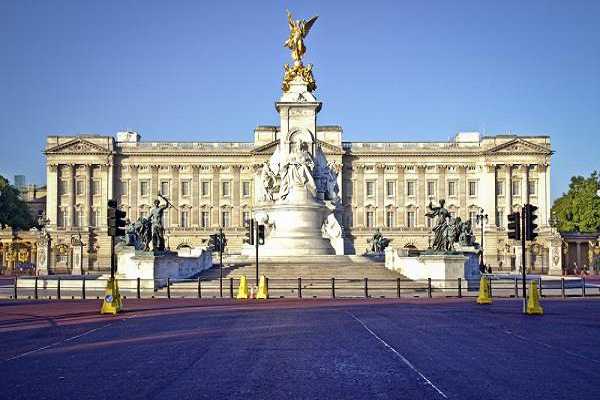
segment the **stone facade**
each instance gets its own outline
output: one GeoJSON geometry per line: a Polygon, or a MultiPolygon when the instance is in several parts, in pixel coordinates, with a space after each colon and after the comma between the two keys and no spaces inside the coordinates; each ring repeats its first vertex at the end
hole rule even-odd
{"type": "MultiPolygon", "coordinates": [[[[168,209],[165,222],[168,248],[202,245],[221,225],[229,239],[228,253],[240,252],[245,231],[244,221],[252,217],[255,188],[260,177],[260,168],[275,150],[280,139],[278,126],[259,126],[254,130],[254,142],[144,142],[136,132],[119,132],[116,137],[95,135],[49,136],[45,147],[47,180],[47,213],[54,251],[50,257],[50,273],[71,272],[70,258],[60,253],[61,246],[69,244],[72,236],[81,234],[84,244],[83,271],[108,270],[110,249],[106,226],[107,200],[115,198],[131,220],[147,214],[158,192],[165,194],[178,209],[168,209]]],[[[477,133],[459,133],[453,140],[446,142],[343,142],[340,126],[317,126],[316,137],[328,159],[339,167],[338,181],[342,201],[335,214],[344,230],[345,254],[362,254],[376,227],[381,228],[383,235],[392,239],[392,246],[426,249],[430,238],[429,220],[424,216],[428,203],[444,198],[450,211],[463,219],[473,217],[481,207],[489,218],[485,228],[485,260],[494,267],[515,265],[515,245],[506,238],[506,215],[528,202],[538,206],[540,233],[538,244],[527,251],[535,269],[549,269],[550,242],[555,235],[548,224],[550,209],[550,168],[552,151],[549,136],[521,136],[511,135],[481,136],[477,133]]],[[[314,110],[290,109],[288,115],[280,109],[282,124],[304,116],[295,114],[314,110]]],[[[479,241],[482,234],[477,225],[475,232],[479,241]]]]}

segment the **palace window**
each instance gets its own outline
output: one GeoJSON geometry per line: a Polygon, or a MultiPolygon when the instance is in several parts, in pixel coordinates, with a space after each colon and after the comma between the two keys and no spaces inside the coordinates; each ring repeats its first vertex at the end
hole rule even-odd
{"type": "Polygon", "coordinates": [[[128,190],[129,182],[125,180],[123,181],[121,181],[120,184],[121,195],[123,196],[127,196],[128,194],[128,190]]]}
{"type": "Polygon", "coordinates": [[[448,196],[451,197],[457,196],[456,195],[456,181],[449,181],[448,184],[448,196]]]}
{"type": "Polygon", "coordinates": [[[58,191],[59,195],[63,195],[67,193],[67,181],[65,180],[60,180],[58,183],[58,191]]]}
{"type": "Polygon", "coordinates": [[[101,213],[100,209],[94,209],[92,212],[92,225],[95,227],[99,227],[101,224],[101,213]]]}
{"type": "Polygon", "coordinates": [[[222,181],[221,192],[222,197],[229,197],[230,195],[230,182],[226,181],[224,181],[223,183],[222,181]]]}
{"type": "Polygon", "coordinates": [[[428,181],[427,184],[427,196],[430,197],[435,197],[436,187],[436,182],[434,181],[428,181]]]}
{"type": "Polygon", "coordinates": [[[468,184],[468,194],[470,197],[474,197],[477,196],[477,181],[469,181],[468,184]]]}
{"type": "Polygon", "coordinates": [[[387,181],[386,184],[386,193],[387,197],[394,197],[395,195],[395,182],[393,181],[387,181]]]}
{"type": "Polygon", "coordinates": [[[386,227],[389,228],[393,228],[394,224],[394,212],[392,211],[387,211],[386,214],[386,227]]]}
{"type": "Polygon", "coordinates": [[[162,222],[164,228],[168,228],[170,225],[170,220],[169,215],[170,217],[170,213],[169,209],[167,209],[163,211],[162,222]]]}
{"type": "Polygon", "coordinates": [[[83,222],[83,210],[79,209],[78,208],[75,212],[75,220],[74,222],[76,227],[80,227],[84,225],[83,222]]]}
{"type": "Polygon", "coordinates": [[[145,197],[149,195],[149,182],[147,181],[140,181],[140,196],[145,197]]]}
{"type": "Polygon", "coordinates": [[[169,194],[170,185],[168,181],[162,181],[160,184],[160,194],[167,197],[171,194],[169,194]]]}
{"type": "Polygon", "coordinates": [[[503,227],[504,225],[504,215],[503,210],[498,210],[496,213],[496,226],[499,227],[503,227]]]}
{"type": "Polygon", "coordinates": [[[84,194],[84,181],[82,180],[77,180],[76,183],[76,194],[79,196],[84,194]]]}
{"type": "Polygon", "coordinates": [[[189,226],[189,211],[187,210],[182,210],[181,213],[181,217],[180,226],[183,228],[188,228],[189,226]]]}
{"type": "Polygon", "coordinates": [[[407,196],[412,197],[410,196],[415,196],[415,192],[416,182],[414,181],[407,181],[407,188],[406,193],[407,191],[407,196]]]}
{"type": "Polygon", "coordinates": [[[515,196],[520,196],[521,181],[519,180],[513,180],[512,183],[512,195],[515,196]]]}
{"type": "Polygon", "coordinates": [[[370,228],[374,227],[374,212],[372,211],[367,211],[366,214],[366,225],[369,229],[370,228]]]}
{"type": "Polygon", "coordinates": [[[375,197],[375,181],[367,181],[366,184],[366,195],[368,198],[372,198],[375,197]]]}
{"type": "Polygon", "coordinates": [[[92,195],[96,196],[97,195],[101,195],[101,180],[97,179],[92,181],[92,195]]]}
{"type": "Polygon", "coordinates": [[[229,211],[223,211],[221,214],[222,223],[222,227],[225,228],[229,227],[230,225],[230,215],[229,211]]]}
{"type": "Polygon", "coordinates": [[[477,212],[475,211],[470,211],[469,214],[469,219],[470,219],[473,226],[476,226],[477,220],[476,222],[476,218],[477,212]]]}
{"type": "Polygon", "coordinates": [[[245,197],[249,197],[250,195],[250,182],[248,181],[243,181],[242,184],[242,196],[245,197]]]}
{"type": "Polygon", "coordinates": [[[201,214],[201,227],[204,228],[208,228],[209,226],[209,212],[205,211],[202,211],[201,214]]]}
{"type": "Polygon", "coordinates": [[[190,196],[190,181],[188,180],[184,180],[182,181],[181,182],[181,195],[184,197],[190,196]]]}
{"type": "Polygon", "coordinates": [[[251,218],[250,217],[250,212],[248,211],[244,211],[243,210],[242,215],[243,226],[249,226],[251,218]]]}
{"type": "Polygon", "coordinates": [[[496,195],[499,196],[504,196],[504,181],[502,180],[500,180],[496,182],[496,195]]]}
{"type": "Polygon", "coordinates": [[[426,224],[427,228],[432,228],[433,220],[431,217],[426,217],[426,224]]]}
{"type": "Polygon", "coordinates": [[[537,193],[537,182],[533,180],[529,181],[528,182],[528,191],[530,196],[535,196],[537,193]]]}
{"type": "Polygon", "coordinates": [[[208,181],[202,181],[201,184],[201,196],[204,197],[208,197],[210,194],[210,182],[208,181]]]}
{"type": "Polygon", "coordinates": [[[58,219],[57,224],[59,227],[65,227],[67,224],[68,218],[68,214],[66,209],[62,209],[60,210],[59,210],[57,215],[58,219]]]}
{"type": "Polygon", "coordinates": [[[415,212],[413,211],[407,211],[407,227],[412,228],[416,226],[415,212]]]}

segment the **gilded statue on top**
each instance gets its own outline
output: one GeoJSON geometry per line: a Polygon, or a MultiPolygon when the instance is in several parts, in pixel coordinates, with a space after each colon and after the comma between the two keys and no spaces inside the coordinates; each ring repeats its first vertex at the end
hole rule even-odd
{"type": "Polygon", "coordinates": [[[317,20],[318,16],[314,16],[307,20],[293,20],[292,15],[288,10],[287,12],[289,29],[290,29],[290,33],[289,37],[284,44],[284,46],[290,49],[292,53],[292,57],[295,61],[295,65],[302,65],[302,57],[306,50],[304,43],[304,39],[308,34],[313,24],[317,20]]]}
{"type": "Polygon", "coordinates": [[[303,65],[302,58],[306,51],[304,40],[308,34],[312,26],[319,16],[314,16],[307,20],[293,20],[291,12],[287,11],[288,21],[290,32],[289,38],[284,42],[284,46],[290,49],[294,62],[293,66],[285,65],[284,68],[285,70],[282,88],[284,92],[288,92],[290,88],[290,84],[297,76],[307,84],[307,90],[311,92],[316,89],[316,84],[312,72],[312,65],[303,65]]]}

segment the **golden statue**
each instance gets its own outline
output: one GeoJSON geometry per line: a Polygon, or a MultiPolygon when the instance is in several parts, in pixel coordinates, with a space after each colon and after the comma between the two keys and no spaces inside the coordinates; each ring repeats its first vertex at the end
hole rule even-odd
{"type": "Polygon", "coordinates": [[[284,46],[290,49],[292,53],[292,57],[295,61],[295,65],[302,65],[302,57],[306,50],[304,43],[304,39],[308,34],[312,26],[319,16],[314,16],[307,20],[293,20],[292,15],[287,9],[288,22],[290,33],[289,38],[285,41],[284,46]]]}
{"type": "Polygon", "coordinates": [[[296,77],[300,77],[307,85],[307,90],[311,92],[316,89],[316,83],[313,77],[311,64],[304,66],[302,62],[302,58],[306,51],[304,43],[304,39],[308,34],[312,26],[319,16],[314,16],[307,20],[293,20],[291,12],[287,11],[288,21],[290,32],[289,38],[285,41],[284,46],[290,49],[294,60],[294,66],[284,65],[284,78],[282,88],[284,92],[288,92],[290,88],[290,84],[296,77]]]}

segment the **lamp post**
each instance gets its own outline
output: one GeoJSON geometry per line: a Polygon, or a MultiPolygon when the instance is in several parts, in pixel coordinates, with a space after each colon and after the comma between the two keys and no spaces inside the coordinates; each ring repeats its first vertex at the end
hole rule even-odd
{"type": "Polygon", "coordinates": [[[484,223],[488,223],[488,215],[484,213],[484,209],[482,208],[481,207],[476,215],[476,223],[480,224],[481,232],[481,254],[480,263],[479,265],[480,271],[484,272],[485,270],[484,255],[484,223]]]}

